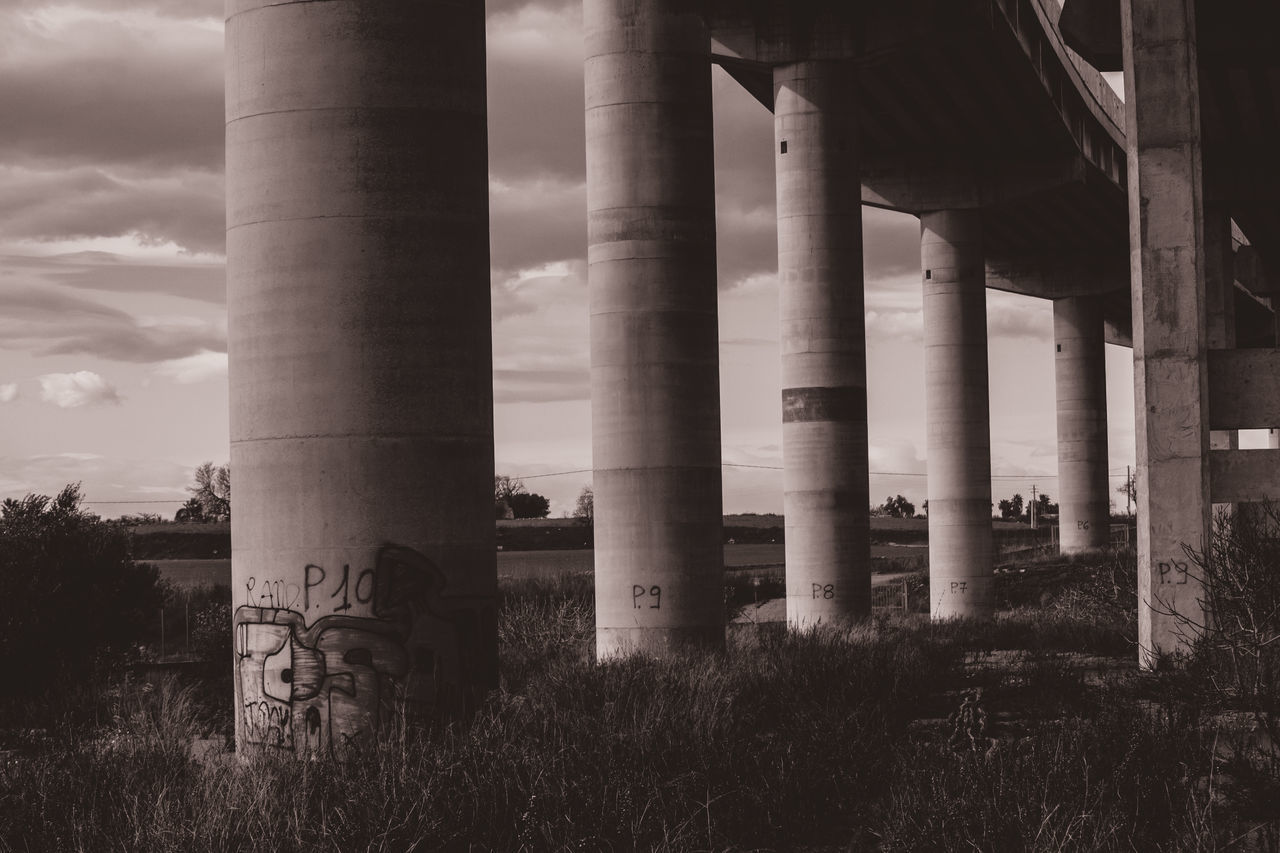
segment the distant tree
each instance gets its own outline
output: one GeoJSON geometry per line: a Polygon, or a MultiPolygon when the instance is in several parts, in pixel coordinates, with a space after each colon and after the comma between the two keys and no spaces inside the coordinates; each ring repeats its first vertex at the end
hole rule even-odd
{"type": "Polygon", "coordinates": [[[1012,499],[999,500],[998,507],[1001,519],[1016,521],[1020,519],[1023,514],[1024,500],[1021,494],[1015,493],[1012,499]]]}
{"type": "Polygon", "coordinates": [[[494,487],[495,503],[501,501],[509,501],[512,496],[519,494],[526,493],[527,490],[522,480],[505,475],[497,475],[494,479],[494,487]]]}
{"type": "Polygon", "coordinates": [[[1136,487],[1136,479],[1131,472],[1125,482],[1115,490],[1117,493],[1126,495],[1126,511],[1131,513],[1131,508],[1136,505],[1137,500],[1136,487]]]}
{"type": "Polygon", "coordinates": [[[507,519],[517,517],[512,499],[517,495],[528,493],[522,480],[506,475],[495,475],[494,483],[495,519],[507,519]]]}
{"type": "Polygon", "coordinates": [[[1036,505],[1037,518],[1041,518],[1050,515],[1054,515],[1058,514],[1059,508],[1058,504],[1051,502],[1051,498],[1046,493],[1042,493],[1037,496],[1036,505]]]}
{"type": "Polygon", "coordinates": [[[159,523],[164,520],[160,515],[155,513],[143,512],[144,513],[128,514],[121,515],[117,521],[122,524],[127,525],[137,525],[159,523]]]}
{"type": "Polygon", "coordinates": [[[915,513],[915,505],[900,494],[893,497],[889,498],[883,503],[881,508],[884,514],[896,518],[912,518],[915,513]]]}
{"type": "Polygon", "coordinates": [[[922,508],[924,515],[927,519],[928,516],[929,502],[927,499],[923,501],[922,508]]]}
{"type": "Polygon", "coordinates": [[[514,518],[522,519],[529,518],[544,518],[548,516],[550,505],[549,499],[536,493],[518,493],[510,496],[508,502],[514,518]]]}
{"type": "Polygon", "coordinates": [[[506,518],[545,518],[549,514],[550,500],[543,496],[528,492],[522,480],[505,475],[499,475],[494,477],[495,517],[499,519],[506,518]]]}
{"type": "Polygon", "coordinates": [[[197,467],[194,476],[195,484],[187,489],[201,505],[202,518],[187,520],[226,521],[230,519],[231,509],[231,486],[229,465],[217,466],[208,461],[197,467]]]}
{"type": "Polygon", "coordinates": [[[594,498],[593,487],[590,485],[586,485],[582,489],[578,497],[575,509],[573,514],[575,518],[583,520],[589,523],[593,523],[594,517],[594,498]]]}
{"type": "Polygon", "coordinates": [[[4,617],[0,619],[0,665],[9,695],[32,695],[55,685],[83,684],[97,662],[114,653],[124,653],[141,639],[164,599],[154,566],[133,563],[127,531],[119,524],[107,522],[82,508],[79,483],[66,486],[56,497],[36,495],[0,502],[0,585],[5,595],[4,617]]]}
{"type": "Polygon", "coordinates": [[[203,504],[198,498],[192,497],[176,512],[174,521],[179,522],[201,522],[205,521],[203,504]]]}

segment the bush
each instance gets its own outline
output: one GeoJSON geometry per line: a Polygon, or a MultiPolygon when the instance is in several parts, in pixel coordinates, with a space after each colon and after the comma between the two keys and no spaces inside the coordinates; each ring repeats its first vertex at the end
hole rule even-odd
{"type": "Polygon", "coordinates": [[[1263,759],[1274,776],[1280,777],[1280,509],[1270,501],[1240,506],[1235,513],[1220,512],[1215,518],[1205,550],[1186,549],[1203,589],[1202,605],[1205,615],[1203,625],[1185,618],[1187,632],[1196,637],[1188,663],[1192,677],[1198,679],[1215,711],[1242,712],[1251,717],[1256,734],[1255,756],[1263,759]]]}
{"type": "Polygon", "coordinates": [[[1161,850],[1195,848],[1223,832],[1191,820],[1204,815],[1200,781],[1212,778],[1212,738],[1185,717],[1154,714],[1114,696],[1088,718],[1069,718],[1030,737],[1007,741],[988,752],[953,751],[937,741],[917,740],[900,747],[887,810],[883,849],[908,851],[1161,850]]]}
{"type": "Polygon", "coordinates": [[[55,684],[65,686],[84,681],[98,662],[126,652],[141,639],[149,619],[164,602],[154,566],[133,564],[126,531],[82,509],[79,485],[73,483],[55,497],[31,494],[21,500],[7,499],[0,506],[0,587],[6,595],[0,622],[0,667],[5,673],[6,689],[12,698],[36,695],[55,684]]]}

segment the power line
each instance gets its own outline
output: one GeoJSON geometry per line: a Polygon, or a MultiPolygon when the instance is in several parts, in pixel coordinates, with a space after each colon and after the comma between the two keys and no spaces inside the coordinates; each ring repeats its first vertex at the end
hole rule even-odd
{"type": "MultiPolygon", "coordinates": [[[[87,505],[137,505],[181,503],[186,502],[182,497],[171,499],[139,500],[95,500],[81,501],[87,505]]],[[[570,470],[517,476],[516,479],[527,480],[562,476],[594,473],[594,469],[574,469],[570,470]]],[[[991,480],[1058,479],[1060,475],[1041,473],[1031,473],[1015,475],[990,475],[991,480]]],[[[784,466],[722,462],[722,467],[762,470],[784,470],[784,466]]],[[[869,475],[924,478],[929,475],[923,472],[869,471],[869,475]]],[[[1120,469],[1115,469],[1115,473],[1109,471],[1109,478],[1122,478],[1128,476],[1124,473],[1118,473],[1120,469]]]]}
{"type": "Polygon", "coordinates": [[[514,478],[522,480],[527,479],[533,479],[566,475],[588,473],[593,473],[593,469],[578,469],[574,470],[539,474],[525,475],[521,475],[514,478]]]}

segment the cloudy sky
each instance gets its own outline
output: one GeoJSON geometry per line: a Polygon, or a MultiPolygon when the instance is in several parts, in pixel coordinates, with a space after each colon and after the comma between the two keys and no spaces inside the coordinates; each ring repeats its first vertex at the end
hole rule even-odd
{"type": "MultiPolygon", "coordinates": [[[[146,510],[172,515],[197,463],[228,459],[223,197],[222,0],[0,0],[0,362],[0,497],[52,491],[77,479],[103,515],[146,510]]],[[[528,477],[590,468],[581,25],[580,0],[489,0],[490,173],[497,470],[528,477]]],[[[779,382],[772,118],[764,108],[715,69],[723,449],[726,512],[781,509],[779,382]]],[[[918,503],[926,497],[918,232],[914,217],[865,209],[872,497],[903,493],[918,503]]],[[[989,291],[993,465],[997,498],[1036,486],[1057,495],[1051,306],[1038,300],[989,291]]],[[[1133,459],[1132,378],[1128,351],[1108,346],[1113,485],[1133,459]]],[[[588,473],[528,478],[530,488],[553,498],[553,515],[569,510],[588,473]]]]}

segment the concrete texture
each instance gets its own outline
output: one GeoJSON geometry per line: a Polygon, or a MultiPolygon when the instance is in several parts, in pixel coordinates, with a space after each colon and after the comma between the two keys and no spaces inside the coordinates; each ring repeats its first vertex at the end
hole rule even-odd
{"type": "Polygon", "coordinates": [[[868,616],[870,608],[869,504],[865,335],[861,212],[853,65],[837,61],[814,61],[775,67],[775,158],[777,182],[786,545],[787,619],[795,628],[868,616]]]}
{"type": "Polygon", "coordinates": [[[589,269],[595,517],[597,653],[600,660],[634,651],[659,653],[687,643],[722,646],[724,638],[715,211],[709,37],[697,7],[680,0],[588,0],[584,5],[589,269]]]}
{"type": "Polygon", "coordinates": [[[1080,296],[1055,300],[1053,304],[1057,417],[1060,546],[1062,553],[1076,553],[1107,546],[1109,542],[1110,502],[1108,463],[1107,407],[1103,307],[1100,297],[1080,296]]]}
{"type": "Polygon", "coordinates": [[[1193,0],[1121,0],[1127,110],[1137,453],[1139,640],[1140,663],[1152,666],[1158,653],[1184,651],[1194,633],[1189,623],[1202,623],[1201,591],[1182,546],[1202,547],[1210,521],[1206,373],[1205,266],[1199,96],[1193,0]]]}
{"type": "Polygon", "coordinates": [[[459,712],[496,683],[495,568],[491,486],[493,459],[488,249],[484,13],[480,4],[426,0],[295,2],[230,0],[226,28],[227,231],[232,464],[236,474],[236,509],[232,524],[237,745],[241,750],[257,746],[311,753],[341,747],[395,722],[407,706],[424,713],[459,712]]]}
{"type": "Polygon", "coordinates": [[[1208,382],[1209,420],[1214,431],[1268,428],[1272,436],[1280,435],[1280,430],[1272,429],[1271,424],[1280,423],[1280,350],[1269,348],[1251,348],[1209,352],[1207,362],[1208,382]]]}
{"type": "Polygon", "coordinates": [[[931,613],[934,619],[961,617],[989,618],[993,612],[989,385],[981,215],[980,211],[936,211],[921,215],[921,233],[927,421],[931,613]]]}
{"type": "Polygon", "coordinates": [[[1242,450],[1236,449],[1214,451],[1210,455],[1211,495],[1214,503],[1235,504],[1267,500],[1277,502],[1276,484],[1280,482],[1280,455],[1267,448],[1242,450]]]}
{"type": "MultiPolygon", "coordinates": [[[[1205,203],[1203,216],[1205,275],[1206,347],[1211,350],[1230,350],[1236,347],[1234,256],[1231,234],[1231,221],[1227,209],[1221,204],[1205,203]]],[[[1209,444],[1211,450],[1232,450],[1240,447],[1238,430],[1220,430],[1211,428],[1209,444]]],[[[1213,512],[1220,510],[1230,511],[1230,505],[1215,505],[1213,512]]]]}

